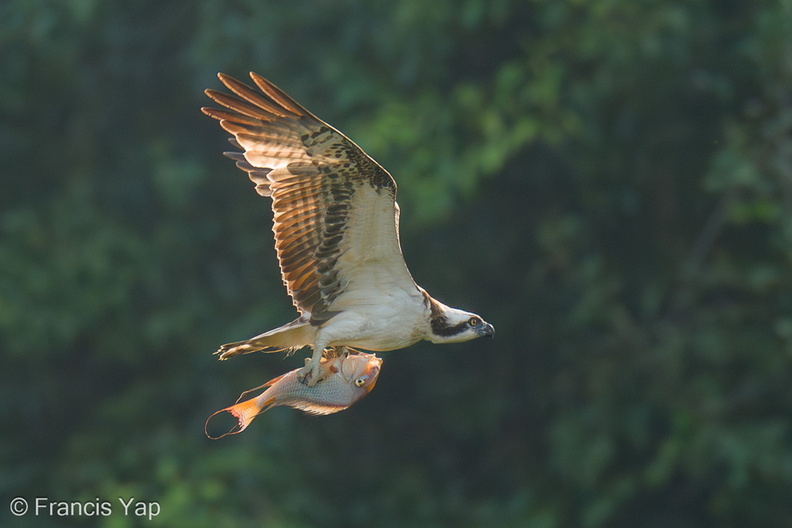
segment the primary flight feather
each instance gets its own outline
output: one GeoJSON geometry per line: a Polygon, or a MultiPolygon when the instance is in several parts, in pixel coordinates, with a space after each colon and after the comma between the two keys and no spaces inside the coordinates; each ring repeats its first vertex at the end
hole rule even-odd
{"type": "Polygon", "coordinates": [[[468,341],[477,337],[494,335],[494,328],[475,314],[447,306],[436,300],[415,283],[402,257],[398,231],[399,213],[395,182],[388,172],[339,131],[319,119],[262,76],[250,72],[257,89],[221,73],[217,75],[231,94],[206,89],[206,95],[224,108],[202,108],[203,113],[219,120],[222,128],[234,136],[231,141],[241,152],[226,153],[253,181],[259,194],[272,199],[275,246],[284,284],[300,315],[295,321],[247,340],[226,344],[217,351],[221,359],[256,351],[293,351],[310,345],[314,352],[300,374],[312,386],[323,376],[320,361],[324,349],[347,346],[374,351],[398,350],[424,339],[435,343],[468,341]]]}

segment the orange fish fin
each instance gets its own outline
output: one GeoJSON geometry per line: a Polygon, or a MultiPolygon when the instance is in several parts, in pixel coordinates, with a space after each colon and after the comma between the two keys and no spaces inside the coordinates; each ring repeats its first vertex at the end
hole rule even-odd
{"type": "Polygon", "coordinates": [[[275,399],[267,400],[261,407],[257,402],[257,398],[253,398],[234,405],[217,411],[208,417],[205,426],[205,433],[208,438],[213,439],[218,439],[233,434],[237,434],[245,430],[255,417],[272,404],[275,399]],[[208,433],[208,424],[212,417],[223,412],[227,412],[237,418],[238,422],[231,430],[215,438],[208,433]]]}
{"type": "Polygon", "coordinates": [[[246,395],[254,391],[272,386],[287,374],[284,374],[274,378],[259,386],[245,391],[241,393],[236,402],[237,403],[246,395]]]}
{"type": "Polygon", "coordinates": [[[290,404],[293,408],[298,409],[307,413],[317,415],[326,415],[338,412],[348,408],[348,406],[333,405],[301,402],[290,404]]]}

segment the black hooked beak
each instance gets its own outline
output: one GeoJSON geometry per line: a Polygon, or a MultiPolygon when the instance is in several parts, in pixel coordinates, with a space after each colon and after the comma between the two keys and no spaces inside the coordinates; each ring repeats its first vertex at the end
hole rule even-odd
{"type": "Polygon", "coordinates": [[[494,326],[488,323],[484,323],[478,331],[479,335],[483,337],[493,338],[495,334],[494,326]]]}

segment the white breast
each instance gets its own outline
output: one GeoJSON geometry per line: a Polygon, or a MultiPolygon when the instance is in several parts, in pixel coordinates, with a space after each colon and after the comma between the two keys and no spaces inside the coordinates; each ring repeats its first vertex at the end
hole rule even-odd
{"type": "Polygon", "coordinates": [[[409,290],[394,285],[391,277],[381,269],[369,268],[367,273],[361,274],[355,287],[341,294],[332,305],[331,310],[341,312],[330,320],[321,330],[327,339],[332,340],[334,344],[352,346],[374,351],[392,350],[408,346],[424,338],[428,329],[428,321],[422,295],[414,285],[409,290]]]}

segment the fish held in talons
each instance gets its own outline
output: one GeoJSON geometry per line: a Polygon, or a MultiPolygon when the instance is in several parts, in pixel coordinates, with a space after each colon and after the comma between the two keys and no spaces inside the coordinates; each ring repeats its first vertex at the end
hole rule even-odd
{"type": "Polygon", "coordinates": [[[379,375],[382,359],[373,354],[359,352],[351,353],[344,348],[342,353],[335,354],[333,350],[327,357],[323,357],[320,364],[322,379],[311,386],[300,379],[301,368],[295,369],[271,380],[259,387],[243,393],[240,399],[250,392],[266,387],[265,391],[258,396],[241,402],[213,413],[206,421],[205,432],[208,438],[215,439],[244,431],[255,417],[273,407],[280,406],[288,406],[308,413],[320,415],[330,414],[344,410],[361,399],[373,389],[379,375]],[[231,430],[219,436],[211,436],[208,431],[209,422],[214,416],[227,411],[239,421],[231,430]]]}

